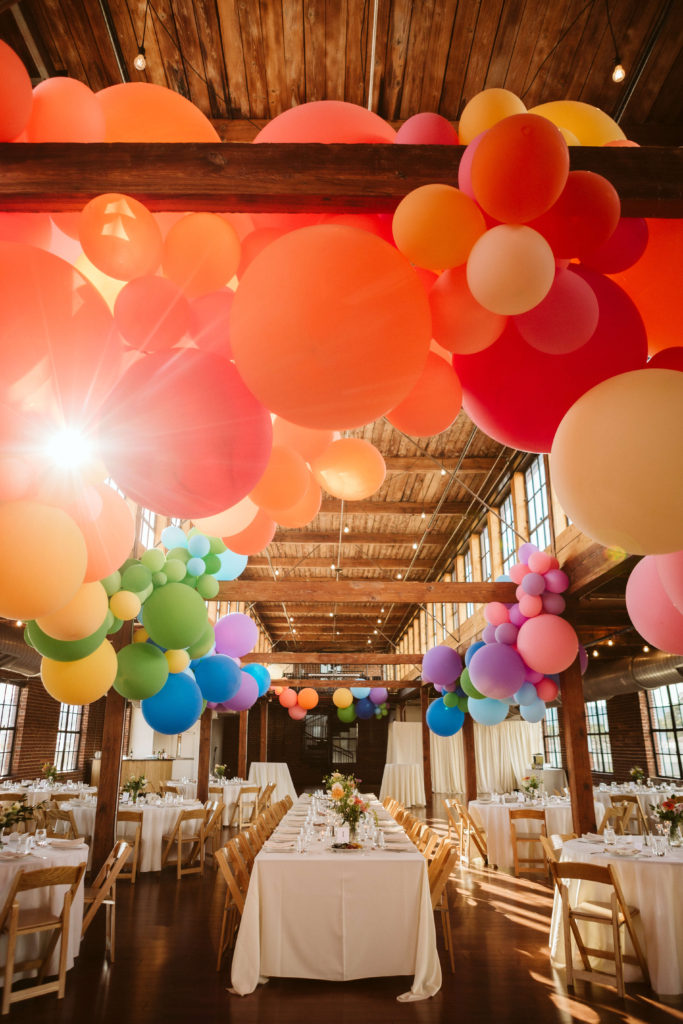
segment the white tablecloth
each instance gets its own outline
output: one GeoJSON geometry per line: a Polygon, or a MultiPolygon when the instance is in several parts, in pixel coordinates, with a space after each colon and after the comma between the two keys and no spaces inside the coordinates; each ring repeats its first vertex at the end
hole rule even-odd
{"type": "MultiPolygon", "coordinates": [[[[49,802],[52,794],[58,792],[68,792],[75,798],[79,797],[85,794],[97,794],[97,787],[85,787],[78,789],[68,790],[67,787],[41,787],[37,788],[16,786],[7,792],[20,792],[26,795],[26,801],[30,806],[34,806],[42,801],[49,802]]],[[[0,802],[4,799],[2,790],[0,787],[0,802]]]]}
{"type": "Polygon", "coordinates": [[[385,764],[380,793],[380,801],[384,800],[386,796],[391,796],[406,807],[415,806],[425,806],[424,772],[422,764],[397,764],[385,764]]]}
{"type": "Polygon", "coordinates": [[[298,798],[291,777],[289,769],[286,763],[270,762],[252,762],[249,770],[248,781],[253,785],[257,785],[262,789],[270,783],[275,781],[276,787],[272,794],[272,802],[276,802],[289,795],[294,802],[298,798]]]}
{"type": "MultiPolygon", "coordinates": [[[[681,896],[683,881],[683,848],[673,851],[663,858],[625,857],[596,854],[600,847],[580,839],[564,843],[561,860],[614,865],[627,904],[639,908],[640,914],[633,918],[649,969],[652,987],[660,996],[683,994],[683,914],[681,896]]],[[[555,894],[550,939],[551,959],[554,965],[560,967],[565,963],[560,899],[555,894]]],[[[573,881],[569,883],[570,902],[603,897],[597,893],[602,888],[592,883],[573,881]]],[[[624,964],[625,980],[640,978],[639,968],[624,964]]],[[[609,941],[606,927],[598,932],[600,944],[609,941]]],[[[582,935],[591,935],[586,925],[581,924],[582,935]]],[[[637,848],[641,844],[637,836],[632,842],[637,848]]]]}
{"type": "Polygon", "coordinates": [[[191,800],[195,800],[197,796],[197,780],[188,781],[170,779],[169,784],[177,789],[179,794],[185,799],[191,800]]]}
{"type": "MultiPolygon", "coordinates": [[[[442,982],[425,860],[417,851],[399,852],[379,851],[336,853],[317,844],[306,855],[262,851],[255,860],[233,958],[232,989],[242,996],[254,991],[260,979],[272,976],[342,981],[368,977],[411,975],[415,976],[409,999],[421,999],[436,994],[442,982]]],[[[292,826],[294,807],[280,825],[278,831],[292,826]]]]}
{"type": "MultiPolygon", "coordinates": [[[[57,848],[49,845],[40,848],[28,856],[8,858],[0,853],[0,903],[4,904],[12,881],[18,871],[34,871],[50,867],[75,866],[85,861],[88,854],[87,847],[57,848]]],[[[80,947],[83,912],[84,885],[82,880],[72,905],[67,957],[67,970],[72,967],[80,947]]],[[[46,893],[50,894],[49,907],[55,913],[61,912],[64,895],[68,887],[60,886],[47,890],[22,893],[19,897],[20,905],[26,908],[47,906],[46,893]]],[[[45,944],[44,935],[39,934],[18,939],[16,960],[27,960],[39,955],[45,944]]],[[[0,940],[0,966],[6,963],[7,938],[4,934],[0,940]]],[[[59,944],[50,962],[51,966],[49,973],[58,973],[59,944]]],[[[0,974],[0,986],[5,982],[0,974]]]]}
{"type": "MultiPolygon", "coordinates": [[[[517,803],[500,804],[491,802],[471,801],[468,806],[477,824],[481,824],[487,833],[488,858],[489,864],[505,868],[511,868],[514,862],[510,833],[510,824],[509,811],[518,809],[537,810],[544,810],[546,817],[546,830],[548,835],[569,833],[573,832],[572,811],[569,801],[560,801],[543,806],[517,803]]],[[[519,834],[526,832],[538,834],[540,830],[536,821],[517,822],[516,827],[519,834]]],[[[601,822],[604,812],[600,805],[596,804],[596,818],[601,822]]]]}
{"type": "MultiPolygon", "coordinates": [[[[611,796],[636,795],[642,812],[652,828],[658,820],[652,811],[652,805],[659,805],[673,794],[677,794],[679,799],[683,799],[683,790],[677,790],[673,787],[663,790],[642,787],[632,788],[628,785],[604,790],[594,786],[594,799],[605,808],[611,806],[611,796]]],[[[635,822],[631,819],[632,832],[638,830],[635,822]]]]}
{"type": "MultiPolygon", "coordinates": [[[[227,782],[223,784],[212,782],[209,785],[213,787],[220,785],[222,790],[222,799],[225,805],[222,820],[223,826],[227,827],[230,823],[231,817],[239,796],[240,791],[242,787],[255,784],[244,782],[227,782]]],[[[209,793],[210,799],[216,799],[217,795],[209,793]]]]}

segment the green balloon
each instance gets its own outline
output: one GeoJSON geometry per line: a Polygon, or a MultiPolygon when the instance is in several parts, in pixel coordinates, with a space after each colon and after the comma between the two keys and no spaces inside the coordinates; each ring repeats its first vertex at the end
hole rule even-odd
{"type": "Polygon", "coordinates": [[[101,581],[102,584],[108,597],[110,597],[121,589],[121,573],[117,570],[116,570],[101,581]]]}
{"type": "Polygon", "coordinates": [[[132,700],[142,700],[153,696],[161,690],[167,680],[169,672],[168,663],[163,652],[153,645],[145,643],[132,643],[122,648],[117,654],[118,668],[113,686],[122,696],[132,700]]]}
{"type": "Polygon", "coordinates": [[[94,652],[104,642],[107,632],[107,616],[98,629],[88,637],[74,641],[63,641],[55,639],[42,631],[35,621],[28,622],[26,627],[31,645],[42,655],[56,661],[64,662],[77,660],[85,657],[94,652]]]}
{"type": "Polygon", "coordinates": [[[458,701],[460,698],[453,692],[447,692],[443,694],[443,702],[445,706],[450,708],[458,706],[458,701]]]}
{"type": "Polygon", "coordinates": [[[179,582],[185,578],[186,574],[186,569],[185,562],[180,559],[171,558],[166,561],[164,571],[168,581],[169,582],[179,582]]]}
{"type": "Polygon", "coordinates": [[[343,722],[349,724],[356,720],[357,715],[353,704],[345,708],[338,708],[337,711],[338,718],[343,722]]]}
{"type": "Polygon", "coordinates": [[[209,652],[214,645],[215,641],[215,635],[213,626],[209,621],[201,636],[197,641],[188,648],[188,653],[192,661],[202,657],[209,652]]]}
{"type": "Polygon", "coordinates": [[[167,554],[167,561],[170,559],[179,560],[185,564],[189,561],[190,554],[187,548],[183,547],[176,547],[169,550],[167,554]]]}
{"type": "Polygon", "coordinates": [[[216,554],[208,553],[203,559],[206,569],[206,574],[214,574],[220,570],[221,562],[216,554]]]}
{"type": "Polygon", "coordinates": [[[150,584],[143,590],[136,593],[142,605],[145,602],[154,589],[154,585],[150,578],[150,584]]]}
{"type": "Polygon", "coordinates": [[[223,540],[220,537],[210,536],[208,538],[210,542],[210,553],[213,554],[218,555],[227,550],[227,546],[223,540]]]}
{"type": "Polygon", "coordinates": [[[164,553],[160,550],[155,548],[146,550],[141,557],[141,563],[153,574],[162,570],[166,560],[164,553]]]}
{"type": "Polygon", "coordinates": [[[187,534],[188,538],[202,533],[202,531],[198,526],[194,526],[189,529],[187,534]]]}
{"type": "Polygon", "coordinates": [[[200,713],[200,716],[205,711],[208,702],[204,699],[203,698],[202,705],[202,709],[200,713]]]}
{"type": "Polygon", "coordinates": [[[183,580],[183,584],[193,589],[197,589],[196,588],[198,577],[187,574],[183,580]]]}
{"type": "Polygon", "coordinates": [[[24,629],[23,634],[24,642],[29,646],[34,649],[36,649],[31,639],[28,627],[27,625],[24,629]]]}
{"type": "Polygon", "coordinates": [[[471,681],[468,668],[464,668],[459,679],[459,685],[469,697],[476,699],[484,699],[485,695],[481,693],[476,689],[471,681]]]}
{"type": "Polygon", "coordinates": [[[456,706],[464,713],[468,712],[468,697],[456,696],[456,706]]]}
{"type": "Polygon", "coordinates": [[[118,632],[121,628],[124,620],[118,618],[112,615],[112,621],[110,625],[107,630],[107,635],[112,635],[118,632]]]}
{"type": "Polygon", "coordinates": [[[127,568],[122,574],[121,587],[125,590],[131,591],[138,594],[146,589],[151,584],[152,576],[150,569],[138,561],[138,563],[127,568]]]}
{"type": "Polygon", "coordinates": [[[158,571],[153,573],[152,578],[152,582],[154,587],[164,586],[168,582],[168,578],[167,573],[162,571],[158,571]]]}
{"type": "Polygon", "coordinates": [[[219,584],[213,575],[204,575],[197,579],[197,592],[206,600],[211,600],[215,598],[219,591],[219,584]]]}
{"type": "Polygon", "coordinates": [[[122,575],[129,567],[134,566],[139,564],[138,560],[134,558],[129,558],[119,567],[119,571],[122,575]]]}
{"type": "Polygon", "coordinates": [[[167,649],[176,649],[185,648],[197,642],[206,629],[208,620],[207,610],[202,597],[198,593],[182,583],[170,583],[152,592],[143,605],[143,625],[154,642],[167,649]]]}

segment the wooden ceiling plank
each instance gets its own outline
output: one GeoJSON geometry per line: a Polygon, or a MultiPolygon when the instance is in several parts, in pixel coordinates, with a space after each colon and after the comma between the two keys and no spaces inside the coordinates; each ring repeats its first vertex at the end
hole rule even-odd
{"type": "MultiPolygon", "coordinates": [[[[335,84],[335,94],[328,97],[338,99],[343,98],[347,101],[364,106],[366,101],[367,60],[369,60],[368,41],[368,26],[369,10],[365,0],[344,0],[343,6],[345,22],[343,28],[344,52],[338,56],[344,61],[342,97],[338,95],[338,88],[335,84]]],[[[334,0],[328,0],[327,7],[328,17],[335,18],[330,8],[335,6],[334,0]]],[[[327,72],[328,89],[333,85],[327,72]]],[[[335,59],[335,73],[339,74],[338,63],[335,59]]]]}
{"type": "Polygon", "coordinates": [[[457,9],[453,27],[450,50],[443,83],[439,111],[442,115],[456,119],[460,115],[466,99],[463,95],[463,87],[475,36],[480,4],[474,3],[465,3],[459,2],[457,9]]]}
{"type": "Polygon", "coordinates": [[[384,82],[382,96],[384,115],[390,120],[399,116],[406,66],[412,16],[416,5],[410,0],[395,0],[392,4],[387,33],[387,45],[384,82]]]}
{"type": "Polygon", "coordinates": [[[121,75],[107,26],[99,4],[88,3],[84,0],[71,0],[71,12],[67,16],[72,27],[88,77],[88,83],[94,92],[117,83],[121,85],[121,75]]]}
{"type": "Polygon", "coordinates": [[[526,4],[526,0],[507,0],[502,9],[491,51],[486,76],[485,88],[498,87],[504,87],[508,74],[511,58],[518,36],[528,30],[524,24],[524,16],[526,4]]]}
{"type": "Polygon", "coordinates": [[[436,0],[434,7],[427,47],[424,60],[424,72],[420,96],[419,110],[438,112],[449,56],[458,0],[436,0]]]}
{"type": "Polygon", "coordinates": [[[324,652],[317,651],[309,652],[289,652],[284,650],[267,652],[253,652],[242,657],[240,661],[244,664],[256,663],[269,664],[303,664],[318,665],[322,664],[339,665],[360,665],[369,669],[376,666],[389,665],[420,665],[422,660],[422,654],[359,652],[354,653],[324,652]]]}
{"type": "Polygon", "coordinates": [[[60,0],[43,0],[43,2],[34,5],[32,9],[36,23],[39,28],[41,38],[45,43],[51,55],[55,70],[67,74],[82,81],[87,82],[87,75],[68,23],[65,18],[61,5],[60,0]]]}
{"type": "Polygon", "coordinates": [[[197,23],[195,17],[193,0],[173,0],[173,10],[175,29],[171,34],[177,39],[188,85],[190,99],[207,117],[218,111],[212,106],[210,92],[207,82],[207,75],[199,39],[197,23]]]}
{"type": "Polygon", "coordinates": [[[345,94],[347,40],[347,0],[325,0],[325,17],[324,21],[325,33],[325,96],[326,100],[344,101],[345,94]]]}
{"type": "MultiPolygon", "coordinates": [[[[369,567],[367,557],[343,557],[343,571],[353,569],[366,569],[371,568],[393,570],[405,568],[406,564],[405,559],[383,557],[376,559],[369,567]]],[[[331,564],[331,558],[308,558],[300,567],[302,572],[312,569],[329,569],[331,564]]],[[[264,568],[270,570],[270,561],[264,556],[249,556],[248,570],[264,568]]],[[[290,557],[281,557],[277,559],[277,564],[271,557],[271,562],[281,569],[293,569],[298,565],[299,559],[290,557]]],[[[434,563],[430,559],[419,559],[412,563],[415,571],[428,571],[434,563]]]]}
{"type": "Polygon", "coordinates": [[[503,0],[489,0],[480,4],[473,43],[468,62],[463,87],[463,100],[467,101],[484,89],[488,72],[490,54],[494,43],[503,7],[503,0]]]}
{"type": "Polygon", "coordinates": [[[435,0],[422,0],[422,2],[413,6],[409,32],[399,112],[400,118],[406,118],[414,111],[421,108],[422,86],[426,68],[428,47],[435,0]]]}
{"type": "Polygon", "coordinates": [[[322,602],[333,604],[366,602],[376,604],[451,603],[499,601],[506,602],[514,601],[515,584],[506,582],[496,583],[484,583],[388,581],[361,581],[315,582],[286,580],[276,581],[238,581],[232,582],[221,582],[216,600],[221,602],[227,600],[261,604],[271,602],[299,602],[307,604],[322,602]]]}
{"type": "Polygon", "coordinates": [[[255,14],[252,5],[241,3],[238,6],[242,44],[244,51],[244,64],[247,82],[251,112],[257,117],[269,117],[268,91],[263,40],[260,16],[255,14]]]}
{"type": "Polygon", "coordinates": [[[544,20],[549,10],[558,11],[561,5],[558,0],[555,4],[541,6],[530,2],[525,5],[521,20],[520,29],[515,38],[509,56],[509,60],[503,83],[505,87],[520,97],[524,89],[526,80],[530,77],[529,69],[536,51],[544,20]]]}
{"type": "MultiPolygon", "coordinates": [[[[683,36],[683,4],[673,3],[637,87],[626,108],[625,117],[641,122],[651,119],[680,125],[683,112],[683,62],[681,58],[681,40],[683,36]]],[[[644,35],[633,30],[633,35],[645,41],[649,36],[651,26],[656,17],[644,5],[636,8],[636,17],[641,18],[650,13],[650,24],[644,35]]],[[[628,85],[629,75],[635,68],[640,52],[632,57],[627,49],[625,66],[627,74],[624,85],[628,85]]],[[[629,25],[629,36],[632,31],[629,25]]]]}
{"type": "Polygon", "coordinates": [[[251,114],[240,26],[238,10],[238,0],[216,0],[224,65],[228,84],[228,97],[229,109],[231,117],[249,118],[251,114]]]}
{"type": "Polygon", "coordinates": [[[147,31],[147,38],[152,32],[155,38],[157,48],[164,66],[168,87],[178,92],[187,99],[190,99],[190,87],[178,45],[173,9],[169,4],[169,0],[155,0],[154,10],[150,9],[148,16],[147,31]]]}
{"type": "Polygon", "coordinates": [[[304,0],[304,21],[305,101],[310,102],[325,99],[326,76],[325,67],[325,0],[304,0]]]}
{"type": "Polygon", "coordinates": [[[215,3],[203,3],[195,4],[195,15],[200,46],[207,83],[212,117],[227,117],[229,109],[228,97],[229,93],[228,83],[223,56],[219,19],[215,3]]]}
{"type": "Polygon", "coordinates": [[[304,29],[303,0],[282,0],[282,10],[284,49],[284,58],[287,87],[286,92],[282,99],[282,109],[288,109],[305,101],[305,74],[304,29]]]}
{"type": "Polygon", "coordinates": [[[260,0],[260,10],[265,73],[267,92],[268,112],[271,119],[277,116],[287,107],[288,90],[285,61],[285,50],[282,0],[260,0]]]}
{"type": "MultiPolygon", "coordinates": [[[[348,534],[342,534],[341,540],[342,546],[355,545],[372,545],[382,547],[389,545],[411,546],[414,541],[414,536],[409,533],[350,530],[348,534]]],[[[273,544],[303,545],[307,547],[313,544],[322,544],[337,545],[339,541],[339,533],[308,530],[304,533],[290,530],[286,531],[278,529],[274,538],[273,544]]],[[[422,543],[431,546],[441,546],[446,543],[450,535],[446,533],[438,534],[429,532],[422,543]]],[[[273,564],[276,565],[276,555],[273,555],[273,564]]]]}
{"type": "Polygon", "coordinates": [[[396,691],[406,689],[407,685],[405,681],[399,681],[384,679],[366,679],[362,676],[355,679],[348,678],[335,681],[333,677],[327,680],[304,677],[300,678],[271,678],[271,686],[299,688],[308,688],[318,690],[333,690],[342,687],[346,688],[360,685],[382,687],[388,690],[396,691]]]}
{"type": "MultiPolygon", "coordinates": [[[[344,503],[344,515],[384,515],[419,516],[424,512],[430,515],[461,516],[467,513],[470,503],[466,502],[446,501],[441,503],[437,502],[423,502],[376,500],[367,499],[344,503]]],[[[341,500],[334,498],[324,498],[321,503],[319,514],[340,514],[342,507],[341,500]]]]}
{"type": "Polygon", "coordinates": [[[588,14],[584,0],[569,0],[563,4],[558,3],[545,6],[536,43],[530,55],[527,69],[518,93],[529,108],[544,100],[568,95],[565,86],[555,84],[569,77],[577,59],[582,59],[577,54],[583,35],[588,14]],[[548,82],[554,90],[552,97],[548,93],[548,82]]]}

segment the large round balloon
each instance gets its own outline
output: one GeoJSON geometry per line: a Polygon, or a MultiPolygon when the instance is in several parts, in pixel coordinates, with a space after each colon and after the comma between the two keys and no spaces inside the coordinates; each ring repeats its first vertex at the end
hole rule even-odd
{"type": "Polygon", "coordinates": [[[378,418],[401,401],[417,381],[427,357],[431,335],[431,322],[425,290],[411,266],[394,248],[372,234],[344,226],[324,225],[289,232],[262,251],[245,272],[234,300],[231,317],[231,340],[235,362],[248,387],[268,408],[292,422],[315,428],[343,429],[357,427],[378,418]]]}
{"type": "Polygon", "coordinates": [[[190,305],[175,283],[162,276],[148,275],[132,279],[119,292],[114,305],[114,317],[116,325],[129,345],[144,352],[150,352],[171,348],[181,340],[187,331],[190,321],[190,305]]]}
{"type": "Polygon", "coordinates": [[[461,143],[467,144],[505,118],[526,112],[526,108],[522,100],[509,90],[498,88],[490,88],[475,94],[464,107],[459,119],[459,135],[461,143]]]}
{"type": "Polygon", "coordinates": [[[517,647],[521,656],[530,668],[545,675],[558,673],[568,668],[576,658],[578,651],[578,639],[572,624],[557,616],[549,614],[539,614],[521,625],[517,639],[517,647]]]}
{"type": "Polygon", "coordinates": [[[485,349],[500,337],[507,322],[507,317],[484,308],[473,296],[467,283],[466,268],[460,267],[442,273],[430,289],[429,298],[432,315],[434,337],[438,344],[450,352],[468,355],[485,349]]]}
{"type": "Polygon", "coordinates": [[[490,312],[500,315],[520,314],[530,310],[545,298],[554,282],[555,262],[551,248],[541,235],[528,226],[515,224],[500,224],[493,227],[480,237],[471,249],[467,264],[467,282],[474,299],[490,312]]]}
{"type": "Polygon", "coordinates": [[[214,292],[228,284],[237,270],[240,256],[240,242],[236,231],[226,219],[216,214],[201,212],[186,215],[171,228],[163,244],[163,258],[162,262],[164,274],[180,287],[184,295],[191,299],[214,292]]]}
{"type": "Polygon", "coordinates": [[[100,627],[107,613],[108,599],[105,589],[99,581],[91,583],[84,583],[70,600],[58,609],[38,619],[37,623],[43,631],[53,638],[64,641],[76,641],[88,637],[100,627]]]}
{"type": "Polygon", "coordinates": [[[349,724],[355,721],[357,717],[356,711],[356,707],[353,703],[345,707],[337,707],[337,713],[338,719],[345,724],[349,724]]]}
{"type": "Polygon", "coordinates": [[[0,40],[0,142],[12,142],[22,133],[28,122],[32,105],[32,95],[31,80],[25,67],[18,55],[4,41],[0,40]]]}
{"type": "Polygon", "coordinates": [[[680,346],[681,342],[680,326],[678,322],[678,293],[683,267],[683,233],[680,229],[680,220],[668,219],[652,219],[647,222],[649,235],[647,247],[640,260],[623,273],[617,275],[615,279],[631,296],[642,316],[647,329],[649,352],[653,354],[665,348],[680,346]]]}
{"type": "Polygon", "coordinates": [[[216,654],[199,659],[196,663],[194,668],[195,678],[204,699],[214,703],[221,703],[230,699],[235,696],[240,688],[241,682],[240,668],[233,659],[223,654],[216,654]]]}
{"type": "Polygon", "coordinates": [[[661,554],[683,549],[683,447],[681,429],[681,411],[683,407],[683,375],[675,370],[647,369],[619,375],[603,382],[582,396],[568,412],[559,426],[552,448],[551,463],[553,483],[563,508],[577,527],[606,547],[618,547],[635,554],[661,554]]]}
{"type": "Polygon", "coordinates": [[[394,214],[392,225],[394,240],[399,250],[415,265],[438,272],[464,263],[474,243],[486,230],[485,220],[480,210],[471,198],[454,187],[443,184],[429,184],[417,188],[407,194],[400,202],[394,214]]]}
{"type": "Polygon", "coordinates": [[[216,623],[214,629],[216,641],[216,648],[219,653],[226,654],[232,657],[241,657],[252,650],[258,639],[258,627],[252,618],[242,613],[231,613],[219,619],[216,623]]]}
{"type": "Polygon", "coordinates": [[[269,414],[249,393],[233,364],[214,354],[185,349],[150,354],[131,366],[108,398],[100,425],[103,456],[114,478],[128,496],[162,514],[191,518],[213,515],[234,505],[252,489],[264,471],[271,446],[272,431],[269,414]]]}
{"type": "Polygon", "coordinates": [[[146,643],[131,643],[120,650],[117,655],[118,668],[113,687],[124,697],[131,700],[140,700],[152,697],[162,689],[169,675],[169,666],[164,653],[156,646],[146,643]]]}
{"type": "Polygon", "coordinates": [[[584,102],[571,100],[560,100],[545,103],[532,108],[530,112],[545,118],[560,128],[569,130],[583,146],[602,146],[609,142],[626,138],[623,131],[615,121],[600,109],[584,102]]]}
{"type": "Polygon", "coordinates": [[[309,482],[309,472],[303,457],[296,451],[290,448],[278,445],[273,445],[268,463],[262,476],[249,495],[250,499],[258,506],[266,509],[271,513],[288,509],[302,499],[306,492],[309,482]]]}
{"type": "Polygon", "coordinates": [[[368,696],[358,700],[354,707],[357,717],[364,720],[368,720],[374,716],[375,706],[368,696]]]}
{"type": "Polygon", "coordinates": [[[524,684],[525,674],[525,667],[521,657],[511,646],[494,642],[479,649],[472,658],[469,667],[469,672],[473,685],[487,697],[497,699],[510,697],[524,684]]]}
{"type": "Polygon", "coordinates": [[[242,671],[240,673],[240,685],[238,690],[234,696],[223,702],[224,707],[231,710],[238,711],[248,710],[255,703],[259,696],[259,687],[255,677],[242,671]]]}
{"type": "Polygon", "coordinates": [[[422,674],[424,679],[441,686],[448,685],[454,682],[460,675],[463,669],[462,660],[456,650],[445,645],[438,645],[427,651],[423,657],[422,664],[422,674]]]}
{"type": "Polygon", "coordinates": [[[215,578],[220,581],[233,581],[239,577],[246,567],[248,561],[248,557],[234,552],[227,547],[226,550],[218,555],[220,562],[220,568],[215,574],[215,578]]]}
{"type": "Polygon", "coordinates": [[[188,670],[182,673],[170,674],[161,690],[153,696],[142,701],[141,708],[144,719],[154,731],[167,735],[178,734],[187,731],[201,715],[203,699],[192,672],[188,670]]]}
{"type": "Polygon", "coordinates": [[[634,305],[626,294],[609,279],[593,272],[576,269],[596,294],[600,311],[598,326],[589,341],[576,351],[561,355],[552,355],[531,347],[522,338],[514,324],[508,324],[501,337],[484,351],[468,356],[454,355],[454,365],[463,386],[463,404],[466,412],[485,433],[504,444],[527,451],[549,452],[557,428],[563,416],[582,394],[606,378],[643,367],[646,361],[647,341],[642,321],[634,305]],[[498,388],[497,380],[506,380],[505,389],[498,388]]]}
{"type": "Polygon", "coordinates": [[[445,737],[455,735],[464,725],[464,713],[457,707],[447,707],[441,697],[431,702],[426,713],[426,722],[431,731],[436,735],[445,737]]]}
{"type": "Polygon", "coordinates": [[[350,690],[345,687],[338,687],[333,691],[332,698],[333,703],[337,708],[342,709],[347,708],[353,704],[353,696],[350,690]]]}
{"type": "Polygon", "coordinates": [[[118,663],[115,651],[110,642],[105,640],[92,653],[81,659],[69,662],[55,661],[44,657],[41,666],[41,677],[46,690],[55,700],[61,703],[79,705],[88,704],[101,698],[111,686],[116,676],[118,663]]]}
{"type": "Polygon", "coordinates": [[[258,687],[259,697],[264,696],[270,688],[271,682],[271,678],[269,670],[264,666],[258,663],[254,663],[245,666],[242,671],[247,674],[253,676],[257,683],[258,687]]]}
{"type": "Polygon", "coordinates": [[[320,510],[322,498],[322,492],[320,487],[312,473],[308,470],[308,479],[305,493],[299,501],[285,510],[279,510],[273,514],[278,524],[286,528],[301,528],[311,522],[317,515],[320,510]]]}
{"type": "Polygon", "coordinates": [[[111,487],[106,484],[95,484],[94,488],[101,502],[101,508],[94,518],[84,514],[83,510],[77,508],[74,512],[74,516],[85,541],[88,557],[85,581],[90,582],[106,578],[121,566],[132,550],[135,539],[135,519],[127,502],[111,487]]]}
{"type": "Polygon", "coordinates": [[[129,82],[100,90],[97,96],[105,117],[107,142],[220,142],[220,137],[209,120],[196,105],[177,92],[155,84],[142,82],[129,82]]]}
{"type": "Polygon", "coordinates": [[[421,112],[410,117],[399,127],[394,141],[399,144],[420,145],[458,145],[458,135],[454,127],[444,116],[431,112],[421,112]]]}
{"type": "Polygon", "coordinates": [[[207,611],[206,606],[200,595],[190,587],[182,583],[168,583],[164,586],[157,588],[146,600],[143,607],[143,624],[153,641],[164,648],[175,649],[188,647],[199,639],[207,625],[207,611]]]}
{"type": "Polygon", "coordinates": [[[655,557],[657,568],[662,585],[671,602],[678,611],[683,613],[683,550],[655,557]]]}
{"type": "Polygon", "coordinates": [[[658,571],[656,557],[645,557],[637,564],[629,576],[626,589],[626,604],[628,613],[634,627],[646,641],[661,650],[673,654],[683,654],[683,613],[677,610],[664,588],[658,571]]]}
{"type": "Polygon", "coordinates": [[[387,418],[391,424],[408,435],[423,437],[428,437],[443,432],[455,421],[462,404],[462,389],[458,378],[451,365],[439,355],[430,351],[423,371],[415,386],[399,405],[387,413],[387,418]]]}
{"type": "Polygon", "coordinates": [[[377,491],[383,482],[386,474],[386,465],[383,457],[376,447],[365,439],[348,437],[333,441],[328,447],[312,464],[312,472],[318,483],[330,494],[343,500],[352,501],[361,500],[369,497],[377,491]]]}
{"type": "Polygon", "coordinates": [[[253,521],[238,533],[227,535],[223,538],[228,548],[238,556],[248,556],[263,550],[269,545],[275,535],[276,523],[271,517],[270,512],[263,509],[259,509],[253,521]]]}
{"type": "Polygon", "coordinates": [[[340,101],[325,100],[305,103],[294,106],[272,119],[255,137],[254,143],[294,142],[299,143],[393,143],[397,134],[390,125],[376,114],[359,105],[340,101]]]}

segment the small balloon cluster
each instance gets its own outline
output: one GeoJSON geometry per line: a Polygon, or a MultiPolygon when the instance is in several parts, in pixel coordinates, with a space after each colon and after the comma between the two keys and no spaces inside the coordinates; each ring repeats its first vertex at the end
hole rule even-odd
{"type": "Polygon", "coordinates": [[[570,666],[578,653],[582,672],[587,668],[587,657],[571,624],[560,617],[565,608],[564,594],[570,581],[556,559],[529,542],[519,548],[517,562],[511,567],[509,576],[499,577],[498,582],[509,580],[517,584],[516,603],[488,602],[483,610],[487,623],[480,641],[470,646],[466,654],[464,669],[458,652],[445,646],[434,647],[424,655],[422,669],[423,681],[432,682],[444,695],[429,705],[426,722],[437,735],[454,735],[462,726],[467,712],[481,725],[497,725],[505,719],[511,704],[519,705],[521,718],[530,723],[539,722],[545,716],[546,703],[555,699],[560,691],[558,674],[570,666]]]}
{"type": "MultiPolygon", "coordinates": [[[[358,718],[365,719],[385,717],[388,713],[387,691],[385,687],[339,687],[334,690],[332,698],[340,721],[349,724],[358,718]]],[[[287,708],[291,718],[295,720],[303,720],[308,712],[319,704],[319,695],[315,689],[307,687],[296,692],[292,687],[273,687],[274,691],[283,707],[287,708]]]]}

